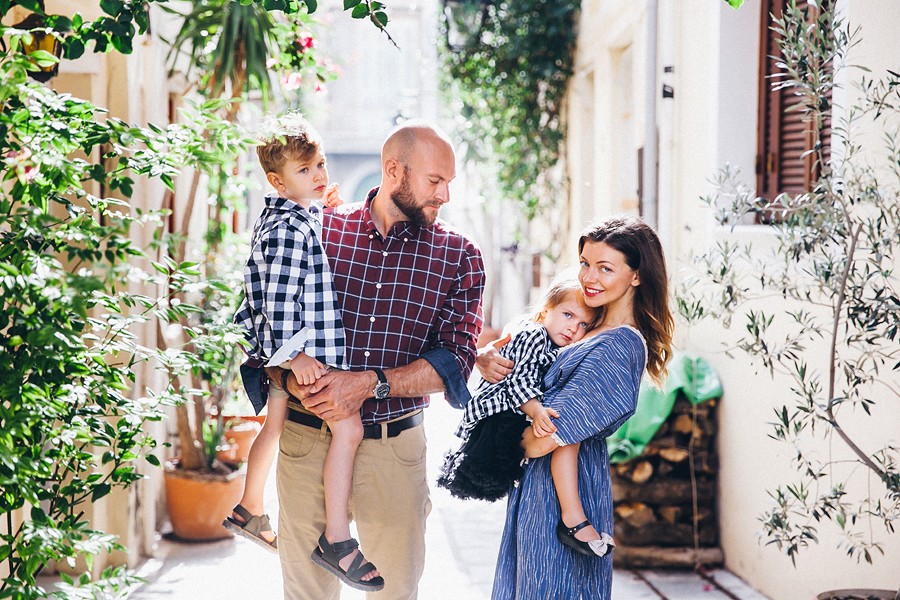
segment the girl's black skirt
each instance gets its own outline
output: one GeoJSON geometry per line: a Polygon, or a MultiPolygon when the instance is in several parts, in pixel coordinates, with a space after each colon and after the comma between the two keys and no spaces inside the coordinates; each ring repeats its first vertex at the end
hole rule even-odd
{"type": "Polygon", "coordinates": [[[441,487],[448,489],[454,497],[465,499],[478,499],[495,501],[505,496],[513,484],[519,480],[523,472],[524,451],[521,446],[522,434],[529,425],[525,415],[509,410],[485,418],[477,423],[459,449],[446,455],[437,484],[441,487]]]}

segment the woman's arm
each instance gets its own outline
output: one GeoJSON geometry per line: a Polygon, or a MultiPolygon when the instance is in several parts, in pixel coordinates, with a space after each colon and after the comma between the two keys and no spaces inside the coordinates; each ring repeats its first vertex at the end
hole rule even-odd
{"type": "Polygon", "coordinates": [[[635,411],[641,376],[644,366],[644,350],[643,343],[638,334],[625,328],[620,328],[592,340],[586,345],[559,359],[563,376],[552,382],[552,386],[544,393],[544,406],[556,409],[561,416],[552,423],[558,428],[554,437],[562,444],[573,444],[594,436],[605,437],[613,433],[635,411]]]}

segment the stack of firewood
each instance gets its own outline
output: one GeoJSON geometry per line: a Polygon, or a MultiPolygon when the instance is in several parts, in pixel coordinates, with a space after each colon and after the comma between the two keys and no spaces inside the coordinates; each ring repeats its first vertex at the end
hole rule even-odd
{"type": "Polygon", "coordinates": [[[612,466],[612,483],[615,517],[615,539],[614,564],[624,567],[689,567],[722,564],[722,554],[718,544],[718,528],[716,512],[716,484],[718,464],[715,447],[716,429],[715,412],[717,400],[710,400],[693,407],[684,397],[679,397],[669,417],[650,442],[642,455],[628,462],[612,466]]]}

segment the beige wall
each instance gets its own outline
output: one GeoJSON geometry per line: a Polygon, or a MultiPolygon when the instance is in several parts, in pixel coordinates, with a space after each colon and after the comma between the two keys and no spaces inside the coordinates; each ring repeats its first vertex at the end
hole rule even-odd
{"type": "MultiPolygon", "coordinates": [[[[751,241],[762,249],[773,242],[765,228],[740,225],[735,233],[717,227],[699,198],[711,192],[710,177],[726,163],[739,168],[745,181],[753,186],[756,146],[758,55],[760,10],[759,0],[749,0],[736,12],[720,0],[659,0],[658,79],[674,88],[675,99],[658,99],[659,163],[659,233],[665,244],[672,282],[682,279],[690,251],[706,248],[717,239],[751,241]],[[674,66],[674,73],[663,73],[664,66],[674,66]]],[[[760,516],[770,505],[769,491],[779,483],[793,482],[796,474],[791,464],[793,448],[768,438],[775,400],[790,392],[786,381],[755,373],[744,360],[729,360],[719,348],[740,333],[714,323],[688,330],[680,324],[677,333],[678,347],[704,353],[720,372],[726,393],[720,409],[720,504],[721,540],[727,567],[775,600],[808,599],[829,588],[860,586],[896,588],[900,585],[900,534],[889,536],[875,529],[875,537],[884,542],[885,554],[871,567],[847,558],[834,527],[820,525],[820,543],[802,551],[795,570],[784,553],[759,541],[760,516]]],[[[584,2],[576,73],[569,96],[569,162],[573,184],[569,212],[571,226],[630,208],[615,179],[622,176],[622,161],[634,148],[622,145],[623,128],[632,128],[639,146],[644,125],[643,107],[645,2],[591,0],[584,2]],[[620,97],[629,86],[614,66],[624,47],[633,47],[633,123],[629,124],[620,106],[629,101],[620,97]]],[[[896,39],[900,18],[895,2],[854,0],[842,3],[848,17],[863,28],[864,44],[855,50],[853,60],[876,70],[898,67],[900,52],[896,39]]],[[[871,451],[889,441],[900,443],[900,405],[882,394],[873,419],[843,413],[847,428],[857,433],[871,451]]],[[[844,456],[838,440],[815,447],[825,456],[844,456]]],[[[853,491],[881,485],[860,472],[853,479],[853,491]]],[[[870,133],[873,143],[884,132],[879,128],[870,133]]],[[[850,93],[836,92],[836,102],[850,93]]]]}

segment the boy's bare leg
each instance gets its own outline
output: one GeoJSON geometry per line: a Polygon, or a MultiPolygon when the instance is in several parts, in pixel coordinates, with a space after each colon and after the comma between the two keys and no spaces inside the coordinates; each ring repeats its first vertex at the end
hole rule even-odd
{"type": "MultiPolygon", "coordinates": [[[[325,537],[330,544],[350,539],[349,503],[356,453],[363,436],[363,428],[359,414],[342,420],[327,422],[333,436],[326,456],[323,471],[326,517],[325,537]]],[[[340,567],[345,570],[351,565],[359,550],[353,552],[339,561],[340,567]]],[[[364,582],[380,575],[379,571],[375,570],[360,577],[364,582]]]]}
{"type": "MultiPolygon", "coordinates": [[[[244,491],[240,504],[249,512],[254,515],[264,515],[264,489],[273,460],[277,451],[280,437],[286,417],[287,407],[287,396],[282,394],[270,393],[267,403],[268,409],[267,416],[262,428],[252,444],[248,457],[244,491]]],[[[260,536],[269,542],[275,541],[275,533],[271,531],[260,532],[260,536]]],[[[240,516],[232,513],[232,517],[240,522],[244,520],[240,516]]]]}
{"type": "MultiPolygon", "coordinates": [[[[561,506],[561,518],[566,527],[573,527],[587,520],[580,498],[578,490],[578,456],[580,444],[568,444],[554,450],[551,457],[551,471],[556,491],[561,506]]],[[[575,533],[575,539],[586,542],[600,539],[600,535],[592,525],[582,529],[575,533]]]]}

